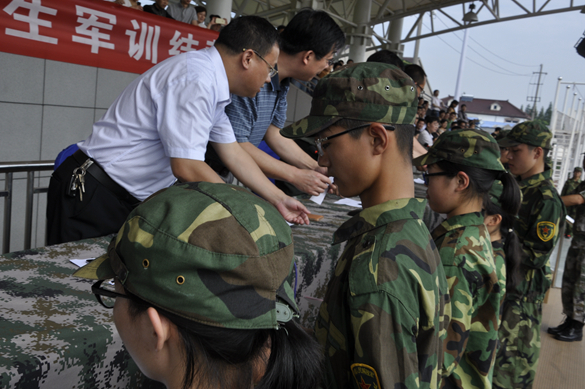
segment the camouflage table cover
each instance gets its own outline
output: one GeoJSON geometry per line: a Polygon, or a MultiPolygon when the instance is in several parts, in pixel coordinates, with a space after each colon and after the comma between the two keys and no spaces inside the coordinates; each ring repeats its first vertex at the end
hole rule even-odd
{"type": "MultiPolygon", "coordinates": [[[[112,312],[99,305],[90,290],[91,281],[70,277],[77,267],[68,260],[98,257],[104,252],[112,238],[109,236],[0,255],[0,388],[164,388],[161,384],[144,378],[124,348],[113,323],[112,312]]],[[[344,205],[332,204],[340,198],[329,194],[321,206],[307,200],[302,201],[312,213],[324,216],[322,220],[313,222],[308,226],[292,226],[297,267],[296,275],[296,298],[301,312],[301,322],[305,327],[312,328],[327,285],[343,246],[331,246],[333,233],[348,217],[347,212],[358,209],[344,205]]]]}

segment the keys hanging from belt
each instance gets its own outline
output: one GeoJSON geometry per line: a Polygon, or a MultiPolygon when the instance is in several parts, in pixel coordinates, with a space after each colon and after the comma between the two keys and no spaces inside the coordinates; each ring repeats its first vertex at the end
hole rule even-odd
{"type": "Polygon", "coordinates": [[[69,189],[69,193],[71,196],[75,196],[75,191],[79,191],[80,201],[83,201],[83,193],[85,192],[85,188],[84,184],[85,180],[85,175],[89,167],[93,164],[93,160],[87,159],[82,165],[74,170],[71,179],[69,189]]]}

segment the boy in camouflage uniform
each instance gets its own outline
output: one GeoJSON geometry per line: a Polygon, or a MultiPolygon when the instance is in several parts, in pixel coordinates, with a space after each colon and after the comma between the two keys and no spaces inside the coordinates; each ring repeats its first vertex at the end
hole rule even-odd
{"type": "Polygon", "coordinates": [[[415,199],[411,157],[413,134],[412,124],[416,113],[416,88],[412,80],[395,66],[381,63],[363,63],[347,67],[322,79],[315,89],[310,116],[282,130],[283,135],[290,138],[313,137],[320,153],[319,164],[328,168],[343,196],[360,196],[364,209],[340,227],[334,235],[334,244],[347,242],[328,287],[315,327],[316,336],[325,353],[325,367],[323,387],[333,389],[358,388],[437,388],[439,368],[442,364],[441,319],[449,305],[445,306],[447,291],[446,280],[435,245],[422,221],[425,203],[423,199],[415,199]]]}
{"type": "MultiPolygon", "coordinates": [[[[580,167],[575,167],[573,173],[572,177],[566,181],[561,192],[561,196],[565,196],[573,193],[573,192],[581,182],[582,168],[580,167]]],[[[565,228],[565,238],[571,238],[573,231],[573,227],[571,223],[566,223],[565,228]]],[[[576,206],[566,206],[567,215],[574,219],[576,214],[576,206]]]]}
{"type": "Polygon", "coordinates": [[[524,254],[522,260],[523,271],[524,275],[523,280],[514,292],[507,293],[499,334],[501,345],[497,355],[494,373],[494,388],[532,388],[540,351],[540,328],[542,317],[542,303],[552,279],[549,262],[549,258],[558,240],[559,234],[565,215],[565,209],[551,180],[551,169],[545,162],[546,154],[551,148],[552,132],[539,121],[528,121],[516,125],[507,136],[499,141],[500,146],[508,148],[508,160],[510,172],[516,176],[523,196],[523,200],[514,229],[522,244],[524,254]]]}
{"type": "MultiPolygon", "coordinates": [[[[573,341],[582,341],[583,325],[585,321],[585,182],[582,182],[570,192],[564,194],[561,199],[566,207],[574,210],[574,235],[566,259],[562,283],[562,295],[563,313],[567,316],[565,321],[561,325],[547,330],[548,333],[554,335],[557,340],[572,342],[573,341]]],[[[574,168],[576,173],[578,168],[574,168]]],[[[585,159],[583,162],[585,167],[585,159]]]]}

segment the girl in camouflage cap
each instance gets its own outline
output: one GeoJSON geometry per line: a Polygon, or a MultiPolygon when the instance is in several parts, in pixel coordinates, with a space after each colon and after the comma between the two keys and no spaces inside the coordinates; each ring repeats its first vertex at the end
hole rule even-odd
{"type": "Polygon", "coordinates": [[[74,276],[99,280],[91,287],[99,302],[107,308],[114,308],[114,323],[126,348],[140,369],[147,377],[163,383],[170,389],[209,388],[235,389],[266,388],[315,388],[321,375],[320,363],[321,355],[318,345],[294,320],[299,313],[289,281],[293,267],[293,244],[290,228],[274,207],[242,188],[229,185],[200,182],[182,184],[165,189],[150,197],[131,213],[104,255],[77,271],[74,276]],[[115,288],[109,287],[104,280],[115,279],[115,288]]]}
{"type": "Polygon", "coordinates": [[[416,166],[428,166],[428,171],[422,174],[428,187],[427,196],[431,208],[436,212],[447,214],[447,219],[431,232],[438,249],[450,289],[451,304],[451,316],[444,319],[447,326],[447,336],[444,342],[444,364],[442,374],[442,387],[459,388],[487,388],[492,386],[491,380],[497,344],[500,306],[504,296],[498,277],[498,273],[493,256],[489,233],[484,223],[483,202],[496,178],[503,182],[502,207],[513,214],[510,199],[519,199],[519,190],[512,177],[505,170],[500,161],[500,152],[497,142],[484,131],[472,129],[461,129],[444,133],[435,142],[427,154],[414,160],[416,166]]]}

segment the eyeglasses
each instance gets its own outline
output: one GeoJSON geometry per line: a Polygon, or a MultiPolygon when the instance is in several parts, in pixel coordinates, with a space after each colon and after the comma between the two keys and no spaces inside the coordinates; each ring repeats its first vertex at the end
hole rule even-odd
{"type": "MultiPolygon", "coordinates": [[[[266,63],[269,68],[269,77],[271,78],[278,74],[278,70],[276,69],[265,60],[257,51],[253,50],[252,50],[254,54],[255,54],[266,63]]],[[[248,49],[244,48],[243,51],[245,51],[248,49]]]]}
{"type": "MultiPolygon", "coordinates": [[[[321,138],[316,138],[314,141],[316,147],[317,147],[319,153],[319,157],[324,155],[324,151],[322,147],[322,143],[352,131],[355,130],[362,128],[368,127],[372,124],[371,123],[367,123],[367,124],[362,125],[348,129],[345,130],[339,133],[327,137],[321,138]]],[[[395,130],[395,127],[391,126],[387,125],[389,126],[384,126],[385,129],[391,131],[395,130]]]]}
{"type": "Polygon", "coordinates": [[[93,284],[91,289],[97,300],[101,305],[108,309],[112,309],[114,306],[117,297],[125,298],[131,300],[136,298],[131,295],[118,293],[111,289],[102,288],[101,285],[105,280],[100,280],[93,284]]]}
{"type": "Polygon", "coordinates": [[[425,172],[422,173],[424,184],[428,186],[429,184],[429,177],[434,176],[446,176],[450,174],[446,172],[429,173],[425,172]]]}
{"type": "Polygon", "coordinates": [[[327,62],[328,66],[330,66],[334,65],[336,61],[334,60],[336,59],[331,58],[333,59],[328,59],[327,62]]]}

